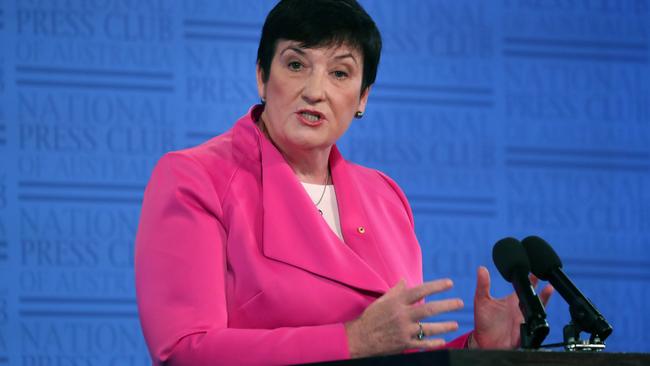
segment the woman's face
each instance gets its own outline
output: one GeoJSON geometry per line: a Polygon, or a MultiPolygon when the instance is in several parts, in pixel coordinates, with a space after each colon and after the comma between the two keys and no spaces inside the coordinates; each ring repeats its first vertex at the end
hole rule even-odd
{"type": "Polygon", "coordinates": [[[280,40],[277,45],[271,65],[268,81],[263,84],[260,66],[256,71],[259,95],[267,101],[262,117],[267,131],[273,141],[285,154],[299,151],[303,152],[316,149],[329,149],[348,128],[357,111],[364,111],[368,95],[368,89],[360,96],[360,91],[363,73],[363,62],[361,54],[355,49],[344,44],[337,47],[311,48],[301,48],[297,41],[280,40]]]}

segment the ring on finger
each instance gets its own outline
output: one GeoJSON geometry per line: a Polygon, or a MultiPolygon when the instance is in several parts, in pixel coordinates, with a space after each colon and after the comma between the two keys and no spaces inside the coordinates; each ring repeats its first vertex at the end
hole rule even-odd
{"type": "Polygon", "coordinates": [[[421,322],[418,322],[418,324],[419,330],[417,336],[416,334],[416,338],[419,340],[421,340],[423,339],[425,335],[423,330],[423,326],[421,322]]]}

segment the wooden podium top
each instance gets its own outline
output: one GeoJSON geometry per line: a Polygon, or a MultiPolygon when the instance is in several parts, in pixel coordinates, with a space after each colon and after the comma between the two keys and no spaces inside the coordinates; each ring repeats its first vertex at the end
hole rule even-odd
{"type": "Polygon", "coordinates": [[[424,352],[338,361],[322,363],[316,365],[416,365],[439,366],[462,366],[515,365],[519,366],[532,365],[539,366],[543,365],[564,366],[610,366],[614,365],[637,366],[650,366],[650,354],[626,353],[590,352],[540,351],[509,351],[475,350],[441,350],[437,351],[424,352]]]}

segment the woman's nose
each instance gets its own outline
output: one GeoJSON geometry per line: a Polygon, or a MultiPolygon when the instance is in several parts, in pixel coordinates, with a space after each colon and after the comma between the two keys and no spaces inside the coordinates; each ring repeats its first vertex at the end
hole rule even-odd
{"type": "Polygon", "coordinates": [[[302,98],[307,102],[311,104],[321,101],[325,98],[324,79],[324,75],[320,72],[312,72],[306,80],[302,93],[302,98]]]}

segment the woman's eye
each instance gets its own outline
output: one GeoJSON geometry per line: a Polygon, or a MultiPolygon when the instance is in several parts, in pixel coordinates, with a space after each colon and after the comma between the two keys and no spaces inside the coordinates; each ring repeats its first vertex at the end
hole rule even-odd
{"type": "Polygon", "coordinates": [[[303,66],[300,62],[294,61],[293,61],[288,64],[288,68],[293,71],[299,71],[303,66]]]}
{"type": "Polygon", "coordinates": [[[333,72],[334,76],[338,79],[342,79],[347,77],[348,75],[347,73],[343,71],[338,70],[333,72]]]}

